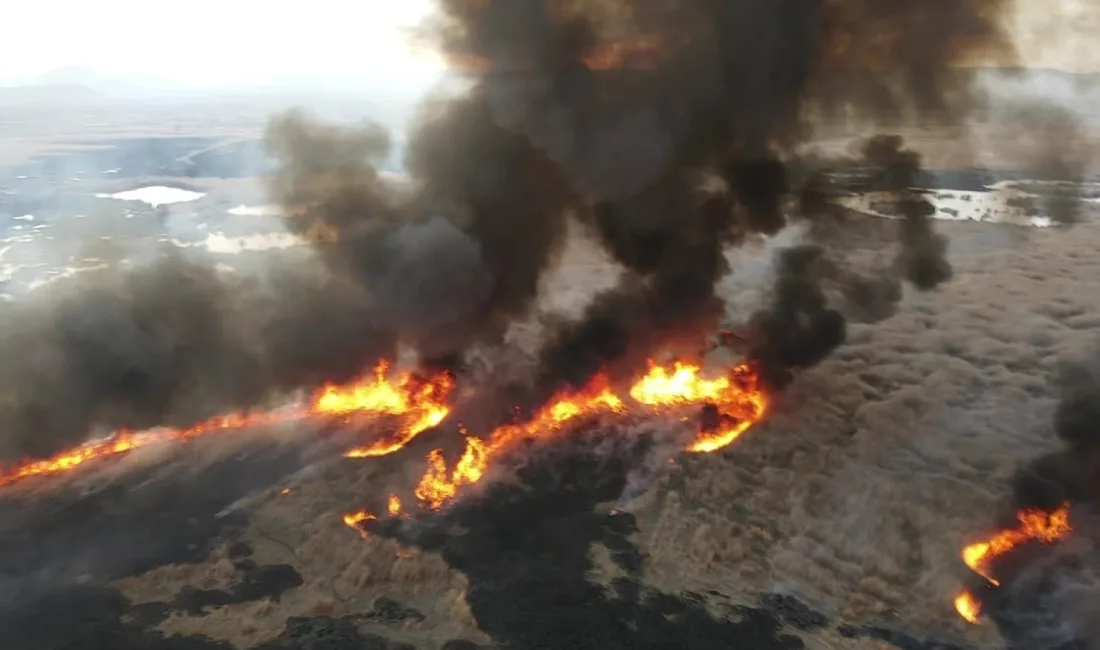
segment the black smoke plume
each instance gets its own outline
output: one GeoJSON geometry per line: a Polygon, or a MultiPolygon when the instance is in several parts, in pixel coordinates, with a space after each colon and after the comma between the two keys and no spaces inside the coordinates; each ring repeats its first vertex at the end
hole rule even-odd
{"type": "MultiPolygon", "coordinates": [[[[468,92],[426,108],[408,146],[409,187],[393,187],[376,170],[391,144],[379,130],[336,128],[291,113],[272,122],[267,141],[282,165],[271,189],[286,210],[288,228],[310,240],[321,266],[275,268],[260,282],[228,281],[177,258],[136,273],[111,274],[59,296],[51,295],[10,309],[0,382],[0,421],[6,433],[4,453],[45,453],[101,427],[144,426],[229,406],[249,406],[276,392],[322,380],[339,380],[404,345],[431,367],[457,367],[471,346],[492,345],[537,302],[542,275],[557,260],[570,216],[584,223],[624,270],[622,284],[598,296],[578,321],[548,324],[528,400],[533,404],[602,370],[628,376],[655,353],[702,350],[725,312],[714,285],[728,270],[726,252],[750,237],[775,234],[792,219],[814,221],[829,211],[807,208],[800,150],[822,119],[858,119],[869,125],[960,121],[974,105],[970,75],[956,66],[989,54],[1012,56],[999,20],[1008,0],[652,0],[639,1],[441,0],[443,48],[458,61],[477,61],[468,92]],[[595,64],[614,49],[646,51],[641,65],[595,64]],[[717,179],[718,190],[699,189],[705,178],[717,179]]],[[[750,353],[757,355],[778,387],[795,368],[819,362],[844,338],[844,323],[811,270],[818,254],[804,251],[786,254],[772,300],[750,326],[750,353]]],[[[928,289],[949,277],[944,241],[931,231],[928,206],[907,194],[920,165],[897,137],[869,139],[859,164],[906,205],[898,236],[898,264],[875,279],[841,283],[854,301],[896,303],[898,278],[928,289]]],[[[813,177],[817,193],[831,182],[822,174],[813,177]]]]}

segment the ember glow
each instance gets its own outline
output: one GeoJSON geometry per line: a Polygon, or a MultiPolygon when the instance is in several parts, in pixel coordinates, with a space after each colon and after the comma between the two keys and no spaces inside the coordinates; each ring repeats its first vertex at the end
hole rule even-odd
{"type": "MultiPolygon", "coordinates": [[[[987,539],[966,546],[962,552],[962,558],[969,568],[984,578],[993,586],[1000,586],[1000,581],[992,572],[995,560],[1023,544],[1034,541],[1046,544],[1052,544],[1066,537],[1072,530],[1069,520],[1069,503],[1050,513],[1038,510],[1025,510],[1017,513],[1018,525],[1013,528],[999,531],[987,539]]],[[[976,623],[980,615],[980,604],[971,592],[963,591],[955,600],[956,609],[963,618],[972,623],[976,623]]]]}

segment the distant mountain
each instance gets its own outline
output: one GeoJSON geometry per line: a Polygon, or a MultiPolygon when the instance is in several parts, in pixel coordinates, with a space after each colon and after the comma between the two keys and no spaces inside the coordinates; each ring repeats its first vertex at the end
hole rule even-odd
{"type": "Polygon", "coordinates": [[[103,103],[108,99],[92,88],[85,85],[75,84],[58,84],[54,85],[27,85],[0,87],[0,106],[7,107],[27,107],[89,105],[103,103]]]}
{"type": "Polygon", "coordinates": [[[50,102],[55,95],[66,101],[128,101],[178,97],[190,94],[191,90],[166,80],[152,77],[122,77],[111,75],[83,66],[62,66],[37,75],[0,79],[0,94],[27,98],[31,101],[50,102]],[[78,88],[85,89],[77,93],[78,88]]]}

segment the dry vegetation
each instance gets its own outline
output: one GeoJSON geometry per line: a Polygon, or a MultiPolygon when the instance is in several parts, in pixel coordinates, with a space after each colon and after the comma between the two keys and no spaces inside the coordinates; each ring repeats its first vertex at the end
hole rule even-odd
{"type": "MultiPolygon", "coordinates": [[[[465,601],[466,578],[449,567],[438,554],[420,552],[379,537],[362,538],[342,523],[341,516],[356,494],[371,494],[394,479],[366,465],[349,482],[319,475],[296,482],[288,491],[274,490],[249,509],[250,525],[240,538],[255,550],[250,559],[259,565],[290,564],[301,574],[304,584],[283,594],[280,599],[206,608],[202,617],[177,612],[158,626],[167,634],[193,635],[201,634],[246,648],[275,638],[282,632],[288,617],[328,616],[333,617],[369,613],[378,597],[385,596],[423,613],[425,620],[397,622],[363,621],[363,630],[414,643],[419,647],[436,647],[453,638],[485,641],[465,601]]],[[[217,548],[199,567],[169,565],[116,584],[135,603],[169,600],[184,587],[224,590],[241,581],[241,574],[228,558],[228,549],[217,548]]]]}
{"type": "Polygon", "coordinates": [[[954,615],[951,601],[965,570],[957,554],[969,537],[981,534],[1008,491],[1008,478],[1021,462],[1055,445],[1050,422],[1054,404],[1051,380],[1060,361],[1074,358],[1095,341],[1100,318],[1094,286],[1100,228],[1087,224],[1072,230],[1035,233],[1025,247],[962,258],[957,279],[935,294],[913,297],[896,317],[876,326],[856,326],[849,344],[819,368],[805,374],[782,399],[770,420],[723,454],[683,459],[681,487],[640,517],[648,575],[654,585],[667,590],[712,588],[750,598],[764,590],[793,592],[815,606],[853,622],[874,623],[896,616],[895,625],[914,633],[961,636],[986,648],[999,645],[992,626],[972,627],[954,615]]]}
{"type": "MultiPolygon", "coordinates": [[[[961,639],[992,648],[1001,643],[991,626],[969,627],[954,614],[951,601],[965,570],[957,556],[961,543],[984,530],[1008,489],[1007,478],[1020,462],[1055,444],[1049,426],[1054,402],[1050,380],[1060,360],[1074,357],[1095,340],[1100,317],[1093,281],[1100,269],[1093,253],[1100,244],[1100,226],[1085,224],[1070,230],[1019,232],[987,225],[943,224],[958,237],[957,278],[937,293],[910,296],[897,316],[876,326],[853,326],[850,343],[819,368],[806,373],[778,403],[770,419],[722,454],[683,457],[634,504],[641,529],[634,539],[646,556],[645,579],[655,588],[672,592],[718,590],[740,603],[753,603],[764,591],[787,591],[845,622],[893,625],[916,634],[961,639]]],[[[255,506],[246,538],[255,548],[257,562],[294,564],[306,582],[279,601],[222,608],[202,618],[175,616],[161,625],[168,632],[208,634],[246,647],[278,634],[287,616],[365,612],[377,596],[386,595],[426,614],[425,622],[387,633],[428,645],[453,637],[480,638],[465,601],[466,580],[434,554],[420,554],[379,538],[359,539],[338,520],[355,495],[376,495],[416,473],[418,460],[364,461],[352,470],[354,479],[313,476],[255,506]]],[[[170,598],[183,584],[208,588],[231,580],[233,570],[220,552],[197,570],[169,566],[124,583],[124,591],[139,601],[170,598]]],[[[563,310],[614,275],[584,242],[571,246],[561,272],[547,286],[552,308],[563,310]]],[[[881,641],[843,639],[829,630],[805,636],[810,648],[881,648],[881,641]]],[[[591,580],[605,585],[621,573],[601,547],[592,548],[591,580]]],[[[754,251],[741,266],[750,275],[754,251]]]]}
{"type": "MultiPolygon", "coordinates": [[[[959,546],[985,528],[1008,489],[1008,477],[1021,461],[1055,445],[1049,424],[1054,403],[1051,379],[1060,360],[1074,357],[1094,342],[1100,325],[1099,262],[1100,226],[1087,223],[1072,229],[1029,233],[986,225],[943,224],[940,229],[956,237],[956,278],[936,293],[910,296],[894,318],[875,326],[853,326],[848,344],[823,365],[808,372],[780,399],[771,418],[723,453],[682,458],[636,504],[640,531],[634,539],[646,557],[645,578],[654,588],[669,591],[716,589],[745,604],[772,590],[793,593],[815,607],[852,623],[890,623],[915,634],[963,638],[984,648],[1002,645],[992,626],[970,627],[955,615],[951,601],[966,571],[958,558],[959,546]]],[[[271,494],[250,508],[250,527],[244,535],[258,562],[294,565],[305,582],[279,600],[217,608],[201,618],[176,614],[160,625],[166,633],[203,634],[246,648],[279,635],[288,616],[342,615],[369,612],[376,597],[385,595],[425,614],[424,622],[385,628],[385,635],[429,647],[457,637],[485,641],[465,602],[466,579],[436,555],[417,552],[379,538],[360,539],[339,520],[357,495],[376,495],[395,482],[394,458],[363,462],[337,479],[317,474],[301,479],[288,494],[271,494]]],[[[226,588],[241,578],[222,548],[197,567],[172,565],[118,583],[135,603],[169,599],[183,587],[226,588]]],[[[613,282],[615,274],[599,251],[575,237],[558,274],[546,283],[546,310],[576,310],[585,296],[613,282]]],[[[980,143],[923,136],[931,167],[1000,166],[1012,158],[1013,139],[989,126],[980,143]]],[[[739,275],[725,285],[737,313],[756,303],[766,254],[755,248],[734,254],[739,275]]],[[[889,647],[878,641],[844,639],[830,630],[805,636],[809,648],[867,650],[889,647]]],[[[593,547],[591,579],[605,585],[622,573],[603,547],[593,547]]],[[[7,141],[0,163],[50,145],[48,138],[7,141]]],[[[513,332],[517,344],[537,333],[530,323],[513,332]]],[[[145,129],[130,125],[126,134],[147,134],[145,129]]]]}

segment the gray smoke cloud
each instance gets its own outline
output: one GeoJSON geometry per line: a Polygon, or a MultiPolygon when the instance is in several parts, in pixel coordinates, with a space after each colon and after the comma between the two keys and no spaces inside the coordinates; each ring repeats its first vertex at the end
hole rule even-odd
{"type": "Polygon", "coordinates": [[[759,235],[774,235],[791,222],[831,222],[836,215],[826,202],[838,172],[860,171],[875,188],[893,192],[905,209],[898,231],[896,261],[870,275],[853,273],[826,241],[781,254],[770,299],[747,326],[747,353],[775,388],[788,382],[794,369],[818,362],[845,339],[844,316],[829,303],[825,284],[832,283],[871,320],[890,314],[904,280],[923,291],[950,278],[945,241],[931,229],[930,206],[909,190],[920,173],[920,160],[897,135],[872,136],[852,159],[812,160],[800,153],[824,116],[855,116],[869,124],[962,122],[979,104],[971,75],[958,65],[991,53],[1010,60],[1013,48],[1000,22],[1008,0],[976,0],[930,4],[924,0],[659,0],[581,3],[543,0],[442,0],[441,48],[457,59],[477,62],[467,91],[425,108],[407,140],[408,187],[394,187],[376,168],[393,153],[389,136],[378,127],[340,128],[291,112],[270,122],[267,147],[280,164],[269,189],[285,210],[287,228],[310,242],[317,263],[273,264],[266,281],[225,280],[176,255],[135,273],[110,274],[73,290],[10,308],[10,357],[31,349],[46,365],[13,362],[0,379],[7,453],[44,453],[100,427],[149,425],[217,408],[255,404],[279,392],[325,380],[339,381],[406,346],[416,351],[423,366],[458,371],[471,348],[498,344],[512,322],[530,316],[545,272],[559,259],[569,217],[581,219],[624,272],[621,284],[600,294],[579,318],[546,324],[536,376],[512,395],[531,408],[564,387],[585,382],[598,370],[629,376],[657,351],[698,352],[718,327],[726,309],[714,286],[729,270],[725,251],[759,235]],[[717,191],[698,191],[703,175],[716,179],[717,191]]]}

